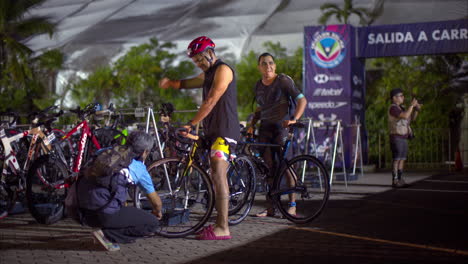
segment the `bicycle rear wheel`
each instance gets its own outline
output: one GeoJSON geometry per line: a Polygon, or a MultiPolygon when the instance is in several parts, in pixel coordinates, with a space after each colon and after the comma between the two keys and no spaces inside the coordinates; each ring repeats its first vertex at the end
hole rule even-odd
{"type": "Polygon", "coordinates": [[[301,155],[294,158],[288,162],[287,166],[283,166],[278,177],[274,180],[274,189],[271,193],[272,198],[280,212],[289,220],[298,224],[304,224],[310,222],[320,215],[328,200],[330,190],[328,174],[324,166],[319,160],[312,156],[308,155],[301,155]],[[296,214],[288,212],[291,198],[295,198],[296,206],[296,214]]]}
{"type": "MultiPolygon", "coordinates": [[[[188,169],[187,175],[183,176],[183,171],[187,165],[178,158],[166,158],[155,162],[148,167],[148,171],[152,177],[153,183],[163,203],[163,218],[160,222],[161,226],[156,233],[162,236],[171,238],[184,237],[192,234],[202,227],[208,220],[212,212],[214,205],[214,193],[211,181],[206,172],[193,163],[188,169]],[[168,178],[165,176],[167,171],[168,178]]],[[[152,206],[140,190],[137,187],[134,196],[135,206],[147,210],[151,210],[152,206]]]]}
{"type": "Polygon", "coordinates": [[[228,221],[230,225],[236,225],[243,221],[248,215],[252,207],[254,201],[256,190],[256,183],[255,170],[254,166],[248,157],[244,156],[238,156],[233,163],[230,163],[227,174],[230,196],[229,202],[228,221]]]}
{"type": "Polygon", "coordinates": [[[45,155],[34,161],[28,173],[26,194],[29,211],[36,221],[42,224],[52,224],[62,219],[64,215],[64,202],[66,194],[66,188],[65,180],[68,178],[69,174],[67,167],[59,158],[54,155],[45,155]]]}
{"type": "Polygon", "coordinates": [[[9,213],[13,207],[16,200],[17,193],[15,190],[18,186],[15,179],[18,176],[16,175],[11,174],[10,169],[6,172],[8,173],[5,177],[5,181],[0,181],[0,219],[2,219],[6,217],[9,213]]]}

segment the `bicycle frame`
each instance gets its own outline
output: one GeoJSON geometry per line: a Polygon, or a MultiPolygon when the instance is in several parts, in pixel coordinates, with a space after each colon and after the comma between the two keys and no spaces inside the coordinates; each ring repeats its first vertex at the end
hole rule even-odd
{"type": "Polygon", "coordinates": [[[70,138],[73,134],[75,134],[80,128],[81,130],[81,134],[80,139],[78,143],[78,154],[74,161],[73,167],[72,170],[73,173],[78,173],[80,170],[85,152],[87,151],[86,146],[86,145],[90,136],[92,142],[97,149],[101,149],[101,147],[97,139],[94,134],[91,133],[91,130],[88,124],[87,120],[84,120],[76,126],[71,130],[64,136],[63,135],[62,140],[70,138]]]}
{"type": "MultiPolygon", "coordinates": [[[[287,158],[287,154],[294,136],[294,127],[291,126],[289,129],[287,138],[283,145],[278,144],[266,143],[253,143],[245,142],[244,144],[247,146],[253,146],[270,147],[279,148],[281,151],[281,157],[279,169],[284,164],[292,174],[294,171],[290,168],[289,163],[289,159],[287,158]]],[[[305,175],[305,166],[301,174],[301,181],[304,181],[305,175]]],[[[278,177],[281,170],[277,170],[274,176],[274,178],[278,177]]],[[[297,181],[298,177],[293,177],[294,180],[297,181]]],[[[277,193],[272,193],[269,195],[273,195],[277,193]]]]}
{"type": "Polygon", "coordinates": [[[0,131],[0,133],[1,141],[3,146],[5,158],[3,165],[2,171],[2,175],[1,180],[4,181],[4,176],[6,175],[7,171],[7,167],[10,167],[16,176],[21,169],[15,154],[12,147],[11,146],[11,142],[13,142],[22,138],[27,137],[30,132],[30,130],[24,131],[10,137],[7,137],[4,127],[0,131]]]}

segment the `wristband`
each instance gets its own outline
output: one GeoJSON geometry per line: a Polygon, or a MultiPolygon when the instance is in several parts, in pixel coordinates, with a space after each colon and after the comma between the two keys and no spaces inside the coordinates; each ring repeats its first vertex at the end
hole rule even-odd
{"type": "Polygon", "coordinates": [[[193,122],[193,120],[189,120],[186,125],[190,126],[191,129],[194,130],[195,126],[192,122],[193,122]]]}

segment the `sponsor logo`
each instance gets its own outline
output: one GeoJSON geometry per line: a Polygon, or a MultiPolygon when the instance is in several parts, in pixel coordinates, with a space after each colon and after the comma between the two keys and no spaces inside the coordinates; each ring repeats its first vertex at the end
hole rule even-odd
{"type": "Polygon", "coordinates": [[[318,88],[314,91],[313,96],[339,96],[342,94],[343,90],[343,88],[339,89],[335,89],[329,88],[331,89],[322,88],[318,88]]]}
{"type": "Polygon", "coordinates": [[[315,74],[314,80],[316,83],[323,84],[328,82],[329,80],[329,79],[328,75],[324,74],[317,74],[316,76],[315,74]]]}
{"type": "Polygon", "coordinates": [[[363,105],[359,103],[352,103],[352,108],[353,110],[357,110],[359,111],[363,109],[363,105]]]}
{"type": "Polygon", "coordinates": [[[353,97],[358,98],[362,98],[362,92],[359,90],[354,90],[352,94],[353,97]]]}
{"type": "Polygon", "coordinates": [[[363,82],[362,81],[357,75],[353,75],[353,79],[352,77],[354,85],[362,85],[363,82]]]}
{"type": "Polygon", "coordinates": [[[328,82],[329,81],[342,81],[342,76],[340,75],[334,75],[320,74],[316,74],[314,77],[314,81],[319,84],[323,84],[328,82]]]}
{"type": "Polygon", "coordinates": [[[310,48],[310,55],[314,63],[319,66],[323,68],[331,68],[335,67],[340,64],[343,60],[345,56],[346,52],[345,45],[340,35],[334,32],[325,31],[315,35],[310,48]]]}
{"type": "Polygon", "coordinates": [[[330,101],[326,102],[309,102],[308,104],[308,108],[311,109],[334,109],[339,108],[348,104],[347,102],[337,102],[330,101]]]}
{"type": "Polygon", "coordinates": [[[337,115],[333,113],[331,113],[329,117],[326,117],[325,114],[321,113],[318,115],[318,119],[321,121],[333,121],[337,119],[337,115]]]}
{"type": "Polygon", "coordinates": [[[326,125],[325,124],[325,122],[329,122],[328,124],[332,126],[335,126],[337,122],[336,122],[338,115],[334,113],[331,113],[330,116],[325,116],[325,114],[321,113],[319,114],[318,115],[318,119],[321,121],[317,123],[317,125],[318,127],[326,125]]]}

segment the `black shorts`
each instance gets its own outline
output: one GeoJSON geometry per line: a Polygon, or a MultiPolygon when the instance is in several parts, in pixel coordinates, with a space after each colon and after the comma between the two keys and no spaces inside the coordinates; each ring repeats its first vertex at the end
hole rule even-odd
{"type": "MultiPolygon", "coordinates": [[[[277,144],[283,146],[284,143],[287,137],[288,131],[287,129],[282,127],[281,123],[274,124],[270,123],[268,124],[262,123],[259,129],[258,143],[264,143],[277,144]]],[[[281,148],[277,147],[259,147],[259,151],[261,155],[265,159],[270,159],[273,161],[273,165],[277,166],[280,164],[282,152],[281,148]],[[265,157],[267,154],[269,157],[265,157]]],[[[292,147],[290,146],[286,154],[286,158],[291,159],[292,157],[292,147]]],[[[273,177],[276,170],[280,168],[276,167],[270,169],[272,174],[268,177],[273,177]]]]}
{"type": "Polygon", "coordinates": [[[407,159],[408,149],[408,140],[405,138],[393,137],[395,138],[391,138],[390,142],[393,160],[405,160],[407,159]]]}

